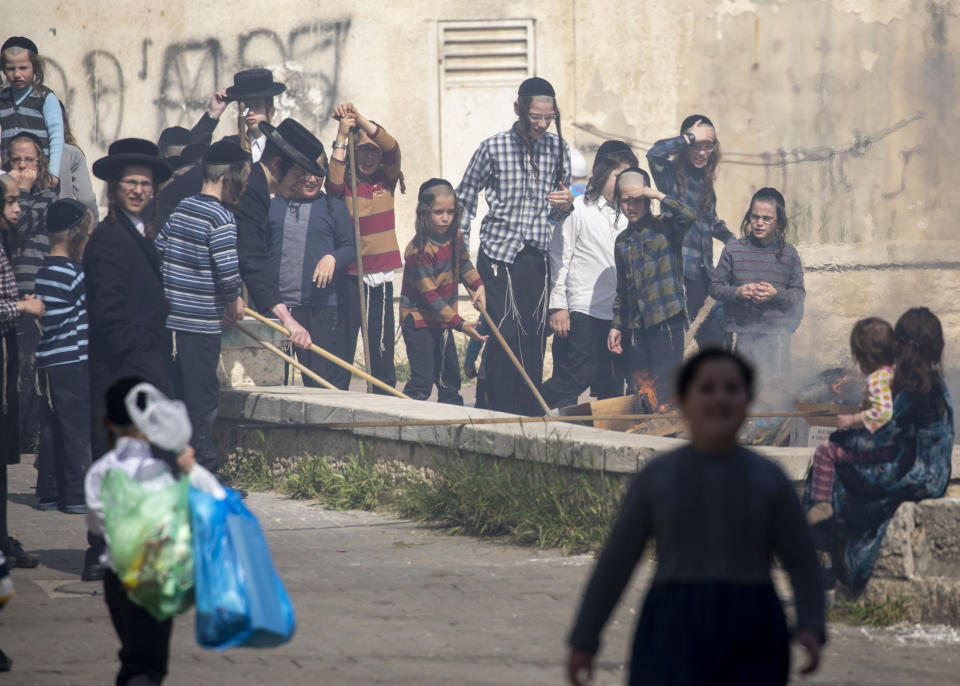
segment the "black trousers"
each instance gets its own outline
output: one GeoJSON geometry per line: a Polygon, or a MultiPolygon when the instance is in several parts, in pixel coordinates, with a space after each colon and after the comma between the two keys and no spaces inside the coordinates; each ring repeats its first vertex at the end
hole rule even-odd
{"type": "Polygon", "coordinates": [[[412,316],[408,315],[403,325],[402,332],[411,372],[411,378],[404,388],[404,393],[415,400],[427,400],[436,384],[438,391],[438,402],[447,404],[463,405],[463,399],[460,393],[461,384],[459,359],[455,344],[453,331],[448,329],[424,327],[419,329],[414,326],[412,316]]]}
{"type": "Polygon", "coordinates": [[[41,398],[36,389],[35,351],[42,334],[38,321],[32,317],[22,317],[18,324],[19,385],[20,453],[33,453],[37,449],[42,421],[41,398]]]}
{"type": "Polygon", "coordinates": [[[90,439],[89,374],[87,361],[38,369],[39,385],[42,393],[41,416],[44,423],[38,457],[37,495],[40,500],[56,500],[62,505],[79,505],[84,503],[84,476],[92,460],[90,439]]]}
{"type": "Polygon", "coordinates": [[[627,357],[627,383],[632,392],[636,393],[646,384],[652,386],[656,395],[656,403],[651,402],[654,412],[659,406],[673,402],[674,378],[682,358],[684,347],[684,314],[679,314],[661,323],[645,329],[624,332],[624,353],[627,357]]]}
{"type": "Polygon", "coordinates": [[[213,440],[213,429],[218,411],[219,397],[219,383],[217,371],[221,349],[221,335],[177,331],[172,332],[173,358],[176,370],[174,378],[176,395],[186,404],[192,427],[191,445],[195,448],[197,462],[212,472],[216,472],[221,463],[221,458],[213,440]]]}
{"type": "MultiPolygon", "coordinates": [[[[487,310],[530,378],[538,388],[542,385],[543,366],[546,338],[546,309],[548,282],[546,254],[528,245],[516,257],[512,264],[491,259],[480,249],[477,268],[485,287],[487,310]]],[[[492,338],[484,348],[486,392],[489,409],[537,417],[543,414],[543,410],[500,344],[492,338]]]]}
{"type": "MultiPolygon", "coordinates": [[[[364,286],[364,296],[366,301],[371,360],[367,361],[367,371],[379,380],[392,387],[396,387],[396,374],[394,361],[395,339],[395,318],[393,304],[393,282],[389,282],[375,288],[364,286]]],[[[341,327],[343,359],[352,364],[355,358],[358,335],[361,329],[361,315],[359,286],[355,275],[347,275],[338,286],[338,310],[341,327]]],[[[338,368],[334,379],[329,380],[341,390],[348,390],[351,377],[350,372],[338,368]]],[[[374,388],[374,392],[384,394],[382,390],[374,388]]]]}
{"type": "Polygon", "coordinates": [[[0,547],[6,549],[9,536],[7,520],[7,504],[8,488],[7,465],[19,463],[19,432],[20,428],[19,413],[19,401],[17,393],[17,385],[19,369],[18,349],[17,345],[18,337],[16,330],[12,328],[0,337],[0,391],[1,396],[0,401],[0,547]]]}
{"type": "MultiPolygon", "coordinates": [[[[706,347],[721,347],[724,342],[724,320],[723,303],[717,301],[710,314],[701,326],[695,336],[698,346],[702,349],[706,347]]],[[[703,305],[708,295],[710,280],[706,272],[702,271],[698,279],[684,278],[684,284],[688,321],[693,322],[703,305]]]]}
{"type": "MultiPolygon", "coordinates": [[[[306,306],[298,306],[291,308],[291,314],[310,334],[313,343],[333,354],[342,358],[343,337],[338,328],[338,307],[334,305],[324,307],[306,306]]],[[[295,354],[298,361],[322,378],[335,385],[344,372],[336,365],[310,350],[295,348],[295,354]]],[[[318,383],[306,375],[301,375],[304,387],[322,387],[318,383]]]]}
{"type": "Polygon", "coordinates": [[[128,597],[117,575],[112,570],[107,570],[104,579],[104,595],[113,625],[121,644],[119,655],[121,667],[116,680],[117,686],[150,686],[161,683],[167,672],[173,620],[158,621],[145,610],[133,603],[128,597]]]}
{"type": "Polygon", "coordinates": [[[565,407],[576,403],[581,393],[589,386],[594,397],[601,399],[623,395],[623,380],[616,357],[606,347],[612,321],[599,319],[583,313],[570,311],[570,329],[566,339],[554,335],[552,347],[554,371],[550,379],[544,382],[542,394],[550,408],[565,407]]]}

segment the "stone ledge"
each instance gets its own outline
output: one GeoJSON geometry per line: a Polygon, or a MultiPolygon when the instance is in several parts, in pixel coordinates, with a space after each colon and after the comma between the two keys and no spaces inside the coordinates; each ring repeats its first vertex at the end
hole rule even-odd
{"type": "MultiPolygon", "coordinates": [[[[560,422],[517,425],[358,427],[349,431],[324,429],[316,424],[333,422],[415,420],[442,418],[480,418],[513,416],[505,413],[376,395],[288,386],[223,389],[218,419],[222,423],[257,422],[299,425],[319,439],[326,434],[341,448],[350,443],[342,439],[351,436],[392,441],[408,450],[414,446],[442,452],[452,448],[492,457],[539,461],[554,460],[566,466],[622,474],[634,473],[656,454],[683,445],[681,440],[609,431],[560,422]]],[[[757,448],[758,452],[778,463],[790,479],[799,482],[804,478],[813,454],[813,447],[757,448]]],[[[960,448],[954,446],[953,473],[960,476],[960,448]]],[[[319,454],[324,450],[319,442],[312,453],[319,454]]]]}

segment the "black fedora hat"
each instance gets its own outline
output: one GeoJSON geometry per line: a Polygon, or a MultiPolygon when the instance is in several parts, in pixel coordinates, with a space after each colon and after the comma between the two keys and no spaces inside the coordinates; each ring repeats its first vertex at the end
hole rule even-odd
{"type": "Polygon", "coordinates": [[[92,171],[97,178],[107,181],[114,181],[118,179],[125,167],[135,165],[148,167],[152,170],[154,177],[154,183],[159,184],[169,179],[172,174],[172,170],[169,164],[159,156],[158,147],[152,142],[144,139],[134,138],[126,138],[115,141],[109,146],[108,155],[94,162],[92,166],[92,171]]]}
{"type": "Polygon", "coordinates": [[[283,83],[274,81],[272,71],[264,68],[252,68],[238,72],[234,76],[234,85],[226,89],[227,100],[245,102],[256,99],[273,97],[285,91],[287,86],[283,83]]]}
{"type": "Polygon", "coordinates": [[[295,120],[288,118],[275,127],[266,122],[260,122],[260,129],[267,137],[268,141],[276,145],[281,151],[284,156],[313,175],[320,176],[326,176],[326,171],[316,163],[316,159],[325,153],[322,143],[308,130],[295,120]]]}

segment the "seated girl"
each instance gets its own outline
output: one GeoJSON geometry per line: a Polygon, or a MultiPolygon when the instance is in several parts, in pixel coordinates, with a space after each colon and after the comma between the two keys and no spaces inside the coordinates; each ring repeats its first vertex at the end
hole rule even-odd
{"type": "MultiPolygon", "coordinates": [[[[950,480],[954,427],[952,400],[942,373],[943,331],[939,319],[926,307],[910,309],[900,317],[894,328],[896,351],[896,371],[893,383],[893,414],[890,421],[872,433],[866,428],[845,429],[832,433],[829,441],[845,452],[868,453],[889,450],[889,460],[868,463],[837,462],[831,500],[834,517],[813,529],[819,546],[831,555],[832,567],[841,583],[854,590],[860,590],[867,582],[877,559],[888,523],[902,502],[942,497],[950,480]]],[[[804,502],[809,509],[814,503],[812,475],[807,480],[804,502]]]]}

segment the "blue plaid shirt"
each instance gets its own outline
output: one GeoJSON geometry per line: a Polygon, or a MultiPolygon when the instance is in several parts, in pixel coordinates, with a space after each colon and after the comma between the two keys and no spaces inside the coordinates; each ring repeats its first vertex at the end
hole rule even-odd
{"type": "Polygon", "coordinates": [[[680,242],[696,217],[696,213],[689,207],[668,196],[661,201],[661,214],[657,216],[649,214],[619,234],[615,242],[614,255],[617,274],[617,292],[615,301],[612,328],[624,331],[650,328],[685,311],[681,278],[677,256],[680,242]]]}
{"type": "Polygon", "coordinates": [[[557,178],[560,140],[554,133],[546,132],[534,145],[534,154],[539,172],[535,171],[528,158],[527,147],[516,123],[511,129],[485,140],[475,152],[455,193],[464,208],[461,230],[465,244],[469,247],[470,225],[477,211],[480,191],[484,192],[489,209],[481,223],[480,246],[484,253],[493,260],[512,263],[519,252],[528,244],[546,254],[550,248],[554,223],[562,220],[570,213],[552,209],[545,196],[555,190],[559,181],[570,188],[570,150],[563,141],[564,173],[562,180],[557,178]]]}
{"type": "Polygon", "coordinates": [[[704,207],[701,202],[701,193],[703,185],[703,173],[686,163],[683,157],[688,144],[683,136],[657,141],[647,154],[651,172],[658,190],[673,197],[678,197],[677,166],[681,164],[687,165],[685,171],[684,197],[678,199],[696,211],[696,221],[683,238],[682,249],[683,277],[693,280],[703,277],[709,280],[713,272],[713,238],[726,243],[737,238],[727,227],[725,222],[717,217],[715,203],[710,203],[704,207]]]}

